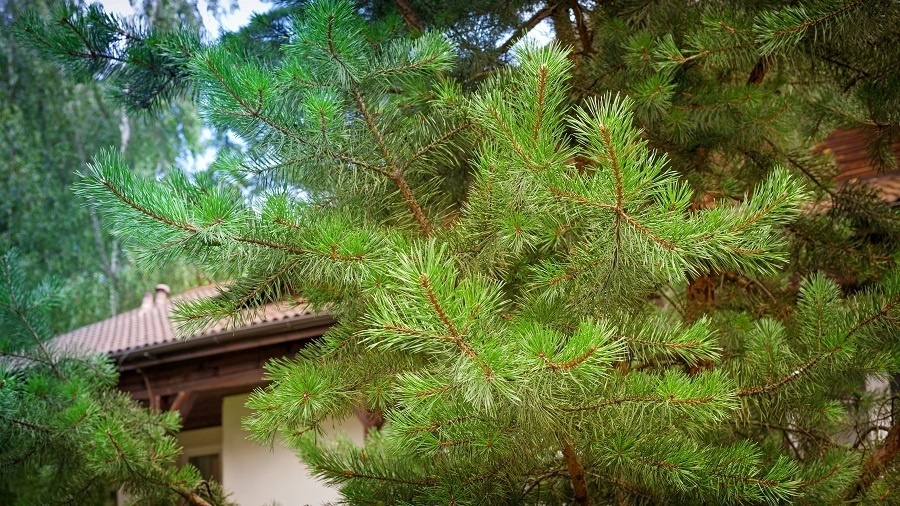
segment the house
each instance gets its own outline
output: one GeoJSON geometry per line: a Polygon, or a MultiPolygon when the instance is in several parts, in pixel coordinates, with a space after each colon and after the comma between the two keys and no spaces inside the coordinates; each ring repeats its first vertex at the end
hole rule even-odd
{"type": "MultiPolygon", "coordinates": [[[[118,387],[146,405],[163,410],[179,410],[183,420],[183,429],[176,435],[184,449],[182,462],[192,462],[205,476],[219,480],[241,506],[258,506],[276,503],[282,506],[318,504],[339,498],[337,492],[311,477],[297,456],[276,443],[273,448],[259,446],[247,439],[248,433],[242,429],[241,418],[250,414],[244,403],[252,389],[265,385],[263,367],[271,358],[292,356],[311,340],[321,336],[335,322],[329,315],[312,312],[303,304],[268,304],[248,322],[236,329],[222,322],[184,339],[178,336],[169,317],[174,302],[216,295],[216,285],[199,287],[170,298],[167,285],[157,285],[155,293],[146,293],[141,307],[60,336],[57,341],[64,346],[78,347],[90,352],[108,354],[118,366],[120,375],[118,387]]],[[[328,432],[343,432],[361,444],[366,428],[359,418],[331,422],[328,432]]]]}

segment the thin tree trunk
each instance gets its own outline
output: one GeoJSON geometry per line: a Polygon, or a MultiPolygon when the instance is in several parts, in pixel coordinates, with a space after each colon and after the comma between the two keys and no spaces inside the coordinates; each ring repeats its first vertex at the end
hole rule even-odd
{"type": "Polygon", "coordinates": [[[405,0],[395,0],[396,3],[400,11],[406,25],[411,31],[418,32],[423,32],[425,28],[423,24],[413,10],[409,3],[405,0]]]}
{"type": "Polygon", "coordinates": [[[583,9],[578,0],[572,0],[571,4],[573,13],[575,16],[579,37],[581,44],[581,55],[590,55],[593,51],[593,46],[592,42],[593,38],[593,34],[587,25],[587,21],[583,9]]]}
{"type": "Polygon", "coordinates": [[[880,447],[876,449],[864,464],[859,478],[857,482],[850,491],[847,497],[848,501],[856,498],[860,496],[864,496],[873,483],[877,480],[892,462],[900,451],[900,424],[895,422],[890,429],[885,439],[880,447]]]}
{"type": "MultiPolygon", "coordinates": [[[[567,47],[576,48],[576,41],[574,29],[571,19],[568,6],[561,4],[557,4],[553,9],[551,15],[557,40],[562,46],[567,47]]],[[[574,59],[575,52],[570,54],[574,59]]]]}
{"type": "Polygon", "coordinates": [[[578,457],[577,452],[571,442],[564,440],[562,450],[565,458],[571,485],[573,488],[575,504],[583,506],[591,506],[591,500],[588,492],[584,469],[578,457]]]}
{"type": "Polygon", "coordinates": [[[700,318],[715,301],[716,278],[710,274],[703,274],[691,279],[687,287],[686,292],[685,317],[689,322],[693,322],[700,318]]]}

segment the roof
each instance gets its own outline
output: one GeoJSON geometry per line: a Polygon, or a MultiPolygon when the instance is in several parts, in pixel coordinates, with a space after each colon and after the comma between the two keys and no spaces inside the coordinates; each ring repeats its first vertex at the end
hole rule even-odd
{"type": "MultiPolygon", "coordinates": [[[[869,146],[873,137],[873,132],[862,129],[838,130],[833,132],[820,143],[818,147],[822,152],[831,154],[841,171],[836,180],[840,182],[854,179],[867,180],[881,175],[872,162],[869,146]]],[[[892,146],[895,159],[900,160],[900,139],[896,139],[892,146]]],[[[872,184],[879,183],[873,180],[872,184]]]]}
{"type": "Polygon", "coordinates": [[[219,285],[211,284],[191,289],[171,298],[167,297],[168,286],[159,285],[154,301],[153,294],[147,294],[141,307],[75,330],[57,337],[56,344],[66,348],[73,348],[93,353],[104,353],[119,357],[148,349],[194,341],[213,336],[231,334],[256,327],[263,327],[274,322],[285,322],[297,320],[312,319],[318,316],[304,303],[289,302],[274,304],[268,304],[251,314],[249,321],[237,327],[232,326],[230,320],[223,320],[185,338],[179,335],[171,318],[171,312],[175,301],[193,300],[216,295],[219,285]]]}
{"type": "MultiPolygon", "coordinates": [[[[832,155],[840,171],[834,180],[839,184],[862,182],[873,187],[881,198],[893,206],[900,206],[900,172],[896,171],[880,172],[872,162],[869,146],[873,136],[873,131],[865,129],[856,129],[852,130],[835,130],[816,147],[821,152],[832,155]]],[[[900,138],[893,143],[892,149],[895,159],[900,161],[900,138]]]]}

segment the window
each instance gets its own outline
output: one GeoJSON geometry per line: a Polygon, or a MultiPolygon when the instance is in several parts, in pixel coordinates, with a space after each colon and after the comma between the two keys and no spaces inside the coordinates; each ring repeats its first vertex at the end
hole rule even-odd
{"type": "Polygon", "coordinates": [[[221,462],[219,453],[214,453],[212,454],[192,456],[188,457],[188,463],[195,466],[200,472],[204,479],[211,480],[221,483],[221,462]]]}

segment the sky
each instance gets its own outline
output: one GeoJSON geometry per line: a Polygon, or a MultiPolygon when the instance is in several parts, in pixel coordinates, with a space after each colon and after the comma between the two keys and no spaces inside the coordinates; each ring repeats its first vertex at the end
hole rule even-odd
{"type": "MultiPolygon", "coordinates": [[[[234,31],[248,23],[253,13],[265,12],[271,8],[271,4],[262,0],[238,0],[238,8],[233,12],[223,17],[220,23],[207,12],[207,0],[198,0],[198,9],[203,17],[204,23],[208,31],[213,34],[219,34],[220,29],[227,31],[234,31]]],[[[134,10],[128,0],[98,0],[107,11],[119,15],[134,15],[134,10]]]]}

